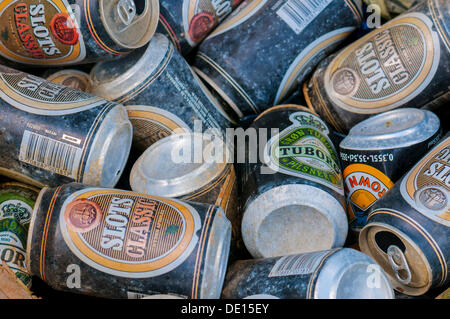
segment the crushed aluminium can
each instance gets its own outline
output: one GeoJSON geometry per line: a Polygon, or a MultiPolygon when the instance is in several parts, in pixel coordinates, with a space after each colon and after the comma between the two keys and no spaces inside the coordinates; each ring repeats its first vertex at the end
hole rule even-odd
{"type": "Polygon", "coordinates": [[[219,24],[243,1],[241,0],[208,0],[204,1],[196,0],[184,0],[180,1],[160,0],[160,9],[159,22],[157,32],[161,33],[169,37],[177,49],[182,55],[186,55],[195,47],[219,24]]]}
{"type": "Polygon", "coordinates": [[[159,6],[157,0],[136,1],[132,0],[49,0],[45,1],[35,0],[5,0],[0,3],[0,31],[2,35],[0,42],[0,55],[12,61],[25,64],[42,65],[61,65],[85,63],[116,58],[125,55],[133,50],[146,44],[154,34],[158,22],[159,6]]]}
{"type": "Polygon", "coordinates": [[[344,186],[347,202],[347,211],[349,219],[349,226],[356,238],[359,233],[366,223],[368,211],[394,184],[399,179],[439,141],[441,137],[440,122],[438,117],[430,111],[410,108],[401,108],[376,115],[359,123],[352,128],[349,133],[339,145],[341,162],[343,170],[344,186]]]}
{"type": "Polygon", "coordinates": [[[32,186],[16,182],[6,182],[0,184],[0,219],[7,218],[14,218],[27,229],[28,229],[36,199],[40,190],[32,186]]]}
{"type": "Polygon", "coordinates": [[[238,261],[232,265],[227,273],[222,296],[227,299],[235,299],[239,298],[248,299],[252,298],[265,299],[373,299],[394,299],[394,293],[385,274],[373,260],[361,252],[348,248],[330,250],[278,257],[238,261]]]}
{"type": "Polygon", "coordinates": [[[338,132],[345,133],[357,123],[375,114],[401,107],[421,107],[448,92],[448,80],[450,76],[450,34],[447,26],[450,20],[450,3],[446,0],[425,0],[408,11],[359,39],[335,55],[321,62],[309,81],[304,87],[305,99],[325,121],[331,124],[338,132]]]}
{"type": "Polygon", "coordinates": [[[219,103],[210,93],[193,72],[185,60],[174,48],[173,44],[164,36],[157,33],[146,47],[137,50],[121,60],[115,61],[98,63],[91,71],[91,77],[93,85],[93,94],[127,105],[130,117],[135,129],[135,139],[139,141],[139,149],[143,151],[159,138],[172,134],[177,128],[179,132],[189,132],[195,129],[195,120],[201,121],[204,129],[216,130],[223,135],[226,128],[231,126],[232,119],[230,119],[219,103]],[[141,137],[150,137],[145,140],[141,137]]]}
{"type": "Polygon", "coordinates": [[[280,105],[267,110],[257,117],[251,126],[255,131],[255,138],[249,138],[246,149],[247,154],[243,170],[241,185],[243,185],[241,200],[244,204],[242,227],[242,234],[245,246],[255,259],[331,249],[343,246],[347,236],[348,224],[344,207],[345,202],[342,176],[337,152],[328,135],[329,129],[321,119],[303,107],[295,105],[280,105]],[[260,159],[255,158],[260,153],[260,159]]]}
{"type": "Polygon", "coordinates": [[[119,178],[127,159],[131,145],[132,127],[123,106],[64,86],[47,81],[38,77],[2,66],[0,66],[0,174],[4,175],[28,184],[39,187],[47,185],[54,186],[75,181],[96,186],[113,187],[119,178]]]}
{"type": "Polygon", "coordinates": [[[211,205],[202,204],[114,189],[95,188],[76,183],[72,183],[52,189],[44,188],[38,197],[30,226],[27,251],[27,266],[32,274],[39,277],[54,289],[108,298],[134,298],[137,294],[148,295],[170,294],[192,298],[219,298],[223,283],[229,250],[231,227],[221,208],[211,205]],[[68,269],[79,268],[80,285],[71,286],[68,269]]]}
{"type": "Polygon", "coordinates": [[[216,90],[217,94],[227,101],[240,118],[252,114],[257,114],[285,99],[297,85],[303,81],[321,59],[328,55],[361,23],[362,15],[360,10],[361,0],[255,0],[244,2],[202,42],[194,62],[195,70],[206,83],[216,90]]]}
{"type": "Polygon", "coordinates": [[[185,201],[191,201],[211,204],[221,207],[232,226],[231,248],[229,260],[241,259],[245,252],[240,233],[241,221],[242,217],[238,207],[236,175],[231,155],[222,140],[215,140],[205,134],[191,133],[183,133],[169,136],[155,143],[144,152],[135,163],[130,174],[130,184],[133,191],[148,194],[179,199],[185,201]]]}
{"type": "Polygon", "coordinates": [[[450,231],[450,134],[448,134],[424,157],[380,200],[374,205],[369,214],[366,226],[362,229],[359,239],[359,245],[362,251],[372,257],[385,271],[389,277],[394,288],[402,293],[415,296],[425,294],[430,288],[439,287],[445,287],[449,282],[448,271],[450,259],[450,247],[449,243],[450,231]]]}
{"type": "Polygon", "coordinates": [[[64,70],[58,71],[52,74],[46,78],[46,80],[69,87],[76,90],[82,91],[87,93],[91,93],[92,87],[89,74],[85,73],[85,72],[73,69],[66,69],[64,70]]]}

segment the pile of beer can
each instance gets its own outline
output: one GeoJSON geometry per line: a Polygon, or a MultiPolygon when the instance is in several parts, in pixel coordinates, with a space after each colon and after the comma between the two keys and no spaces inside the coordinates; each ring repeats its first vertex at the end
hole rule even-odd
{"type": "MultiPolygon", "coordinates": [[[[450,136],[448,132],[450,61],[450,2],[446,0],[177,0],[4,0],[0,4],[0,272],[6,271],[20,290],[45,298],[36,287],[102,298],[414,298],[434,298],[441,293],[448,298],[450,250],[450,136]]],[[[0,281],[0,298],[25,295],[5,293],[6,280],[0,281]]]]}

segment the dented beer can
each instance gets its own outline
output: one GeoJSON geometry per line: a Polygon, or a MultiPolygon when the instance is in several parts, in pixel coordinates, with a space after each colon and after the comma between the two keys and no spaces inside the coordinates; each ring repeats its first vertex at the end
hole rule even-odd
{"type": "Polygon", "coordinates": [[[184,0],[180,1],[160,0],[160,9],[159,22],[157,32],[161,33],[169,37],[177,49],[182,55],[186,55],[195,47],[220,23],[243,1],[241,0],[208,0],[204,1],[196,0],[184,0]]]}
{"type": "Polygon", "coordinates": [[[85,72],[73,69],[67,69],[58,71],[52,74],[46,78],[46,80],[59,84],[81,91],[88,93],[91,93],[92,89],[92,85],[91,83],[89,74],[85,73],[85,72]]]}
{"type": "Polygon", "coordinates": [[[33,208],[40,189],[22,183],[10,181],[12,182],[5,182],[0,184],[0,219],[7,218],[14,218],[27,229],[31,219],[33,208]]]}
{"type": "Polygon", "coordinates": [[[0,5],[0,30],[2,34],[0,41],[0,55],[12,61],[25,64],[40,65],[63,65],[85,63],[116,58],[124,55],[148,43],[155,31],[158,23],[159,5],[157,0],[146,0],[142,1],[128,0],[49,0],[45,1],[33,0],[3,0],[0,5]]]}
{"type": "Polygon", "coordinates": [[[133,298],[137,295],[175,295],[187,298],[219,298],[223,283],[229,250],[231,227],[221,208],[211,205],[184,202],[179,200],[115,189],[95,188],[76,183],[72,183],[52,189],[44,188],[39,195],[31,222],[27,248],[28,268],[33,275],[38,276],[54,289],[108,298],[133,298]],[[69,269],[79,268],[80,285],[74,286],[68,284],[69,269]]]}
{"type": "Polygon", "coordinates": [[[242,200],[245,204],[242,223],[242,234],[245,245],[254,258],[263,258],[330,249],[344,246],[348,228],[347,219],[344,207],[345,203],[342,176],[337,152],[328,135],[330,130],[321,119],[303,107],[295,105],[280,105],[272,108],[262,113],[251,126],[254,130],[255,138],[250,137],[246,148],[247,156],[242,179],[242,200]],[[253,146],[258,138],[257,146],[253,146]],[[259,152],[260,158],[256,159],[259,152]]]}
{"type": "Polygon", "coordinates": [[[337,249],[271,258],[238,261],[232,265],[227,273],[222,296],[227,299],[233,298],[281,299],[394,299],[394,293],[384,272],[371,258],[361,252],[348,248],[337,249]]]}
{"type": "Polygon", "coordinates": [[[425,294],[430,288],[445,287],[449,282],[448,272],[450,257],[450,247],[449,243],[450,231],[450,134],[448,134],[424,157],[381,199],[374,206],[369,213],[366,226],[362,229],[359,239],[359,245],[362,251],[372,257],[385,271],[389,277],[394,288],[402,293],[415,296],[425,294]]]}
{"type": "Polygon", "coordinates": [[[448,80],[450,76],[450,35],[447,28],[450,18],[450,3],[445,0],[425,0],[408,11],[359,39],[336,54],[321,62],[309,81],[304,87],[305,99],[316,112],[339,132],[345,133],[357,123],[375,114],[401,107],[421,107],[434,100],[439,101],[439,97],[448,92],[448,80]]]}
{"type": "Polygon", "coordinates": [[[194,120],[199,120],[205,129],[216,130],[223,135],[226,128],[231,126],[231,120],[218,102],[195,75],[185,60],[174,48],[171,42],[164,36],[157,33],[146,47],[137,50],[121,60],[115,61],[98,63],[91,71],[91,77],[93,85],[93,94],[127,105],[129,114],[135,129],[134,136],[139,142],[139,148],[142,152],[155,141],[162,137],[172,134],[177,128],[179,132],[189,132],[194,130],[194,120]]]}
{"type": "Polygon", "coordinates": [[[202,42],[194,62],[195,69],[202,79],[216,91],[233,109],[240,118],[252,114],[258,114],[285,99],[306,77],[319,61],[331,53],[362,21],[361,0],[254,0],[244,2],[202,42]]]}
{"type": "Polygon", "coordinates": [[[148,148],[135,163],[130,174],[130,184],[133,191],[142,193],[216,205],[222,208],[232,225],[231,252],[230,261],[242,256],[244,245],[240,236],[241,216],[237,199],[237,188],[236,175],[232,160],[232,156],[221,140],[216,140],[206,134],[190,133],[185,133],[170,136],[160,140],[148,148]]]}
{"type": "Polygon", "coordinates": [[[132,127],[123,106],[67,87],[44,80],[38,77],[2,66],[0,67],[0,174],[40,188],[46,185],[54,186],[75,181],[96,186],[113,187],[119,178],[127,159],[131,145],[132,127]]]}
{"type": "Polygon", "coordinates": [[[359,233],[366,223],[368,211],[394,184],[405,173],[433,147],[441,138],[440,122],[438,117],[430,111],[408,108],[404,108],[390,111],[374,116],[359,123],[351,129],[349,133],[339,145],[341,162],[343,170],[344,186],[347,202],[347,210],[350,228],[357,239],[359,233]]]}

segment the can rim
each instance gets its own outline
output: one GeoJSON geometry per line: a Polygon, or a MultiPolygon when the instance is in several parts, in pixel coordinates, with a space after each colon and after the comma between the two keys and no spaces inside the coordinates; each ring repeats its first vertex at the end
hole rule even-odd
{"type": "MultiPolygon", "coordinates": [[[[52,82],[57,78],[60,77],[65,77],[74,76],[78,78],[83,82],[86,84],[86,88],[85,93],[90,93],[92,89],[92,83],[89,74],[85,72],[79,70],[73,69],[65,69],[53,73],[49,75],[46,79],[48,81],[52,82]]],[[[63,85],[63,83],[61,82],[54,82],[55,83],[63,85]]]]}
{"type": "Polygon", "coordinates": [[[423,142],[434,135],[439,130],[440,124],[440,120],[435,114],[430,111],[414,108],[401,108],[378,114],[367,119],[355,125],[349,132],[340,144],[340,148],[355,150],[380,150],[406,147],[423,142]],[[406,117],[408,119],[400,129],[386,129],[385,134],[380,128],[381,122],[388,128],[396,120],[406,117]]]}
{"type": "MultiPolygon", "coordinates": [[[[369,245],[369,230],[371,229],[383,231],[387,230],[406,241],[410,245],[414,248],[414,250],[421,259],[424,264],[427,271],[427,284],[421,287],[413,287],[407,286],[401,283],[392,276],[389,271],[384,270],[394,289],[402,293],[414,296],[422,295],[430,289],[432,282],[432,271],[428,259],[424,255],[422,251],[410,237],[398,229],[388,224],[377,222],[371,222],[362,229],[358,240],[361,251],[373,259],[379,264],[378,260],[374,257],[369,245]]],[[[374,248],[378,251],[382,251],[376,244],[374,248]]],[[[378,254],[381,258],[385,259],[382,255],[378,254]]]]}
{"type": "MultiPolygon", "coordinates": [[[[130,184],[133,191],[154,195],[170,197],[179,197],[199,190],[213,181],[224,171],[231,161],[231,153],[222,141],[218,141],[218,145],[227,152],[226,157],[226,161],[220,162],[211,161],[211,162],[202,161],[201,165],[184,175],[170,178],[159,178],[149,176],[148,172],[144,171],[144,166],[148,167],[146,163],[153,153],[160,153],[160,148],[167,149],[168,145],[176,144],[182,141],[182,145],[187,145],[184,143],[192,143],[192,139],[201,139],[202,143],[205,141],[205,134],[195,133],[181,133],[179,134],[173,134],[159,140],[151,145],[138,159],[134,164],[130,173],[130,184]]],[[[210,142],[202,149],[203,153],[213,149],[214,145],[210,142]]],[[[155,172],[159,172],[158,168],[154,165],[151,166],[155,168],[155,172]]],[[[166,161],[163,157],[159,159],[166,161]]]]}
{"type": "Polygon", "coordinates": [[[270,112],[281,109],[286,108],[293,108],[303,111],[311,113],[317,116],[318,116],[316,112],[313,110],[309,109],[309,108],[302,105],[296,104],[278,104],[280,105],[273,106],[259,114],[254,120],[254,122],[258,120],[265,115],[270,112]]]}
{"type": "Polygon", "coordinates": [[[29,224],[27,241],[26,254],[26,266],[28,271],[32,276],[33,274],[31,270],[31,250],[33,239],[34,228],[37,217],[40,204],[41,204],[42,198],[44,194],[49,188],[50,187],[45,187],[43,188],[42,188],[37,197],[35,203],[33,210],[32,216],[29,224]]]}

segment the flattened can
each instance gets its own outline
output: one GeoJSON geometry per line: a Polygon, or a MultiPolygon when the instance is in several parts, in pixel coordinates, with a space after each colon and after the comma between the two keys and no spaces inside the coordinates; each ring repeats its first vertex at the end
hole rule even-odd
{"type": "Polygon", "coordinates": [[[450,76],[450,34],[447,27],[450,20],[449,2],[445,0],[428,0],[420,3],[401,15],[359,39],[336,54],[320,63],[309,82],[304,87],[305,98],[312,108],[338,131],[344,134],[357,123],[375,114],[401,107],[421,107],[448,92],[448,80],[450,76]]]}
{"type": "Polygon", "coordinates": [[[211,136],[195,133],[185,133],[170,136],[158,141],[146,150],[135,163],[130,174],[130,183],[132,190],[136,192],[211,204],[221,207],[230,221],[232,226],[231,251],[229,260],[234,260],[243,255],[245,249],[240,235],[241,215],[238,207],[236,174],[232,161],[232,157],[222,141],[212,140],[211,136]],[[199,153],[202,158],[197,158],[199,153]]]}
{"type": "Polygon", "coordinates": [[[160,0],[160,7],[159,23],[156,31],[169,37],[177,49],[182,55],[186,55],[195,47],[219,24],[243,1],[241,0],[208,0],[204,1],[198,0],[184,0],[180,1],[160,0]]]}
{"type": "Polygon", "coordinates": [[[202,121],[203,129],[217,130],[223,135],[226,128],[231,126],[231,120],[218,102],[195,75],[185,60],[174,48],[171,42],[164,36],[157,33],[146,47],[137,50],[121,60],[116,61],[99,63],[91,70],[91,77],[93,85],[93,94],[135,108],[130,110],[136,111],[137,104],[141,115],[133,116],[134,121],[139,120],[141,124],[135,127],[135,135],[146,136],[153,136],[140,148],[144,150],[161,136],[167,135],[176,128],[186,131],[194,131],[194,120],[202,121]]]}
{"type": "Polygon", "coordinates": [[[46,185],[55,186],[74,181],[83,182],[90,185],[110,187],[115,185],[125,165],[131,145],[132,127],[123,106],[67,87],[44,80],[38,77],[5,67],[0,65],[0,173],[25,183],[39,187],[46,185]]]}
{"type": "Polygon", "coordinates": [[[425,293],[431,288],[449,285],[448,271],[450,258],[450,247],[449,243],[450,229],[450,134],[448,134],[403,177],[385,196],[374,205],[369,214],[366,226],[362,229],[359,239],[359,244],[362,251],[372,257],[385,271],[390,278],[394,289],[409,295],[421,295],[425,293]]]}
{"type": "Polygon", "coordinates": [[[88,93],[92,92],[92,86],[89,74],[85,73],[85,72],[74,69],[67,69],[58,71],[52,74],[46,78],[46,80],[59,84],[81,91],[88,93]]]}
{"type": "Polygon", "coordinates": [[[19,222],[23,226],[28,229],[31,218],[34,205],[38,194],[40,190],[34,187],[24,184],[16,182],[6,182],[0,184],[0,219],[7,218],[13,218],[19,222]]]}
{"type": "MultiPolygon", "coordinates": [[[[295,105],[280,105],[267,110],[255,119],[249,130],[249,135],[253,129],[256,137],[248,139],[246,150],[247,154],[242,176],[242,200],[244,207],[242,226],[242,234],[245,245],[254,258],[263,258],[330,249],[344,246],[348,228],[347,219],[344,207],[345,203],[342,176],[337,152],[328,135],[329,131],[325,123],[318,117],[303,107],[295,105]],[[262,153],[259,158],[255,157],[262,153]]],[[[237,145],[245,142],[236,141],[237,145]]]]}
{"type": "Polygon", "coordinates": [[[0,31],[2,35],[0,42],[0,55],[14,62],[37,65],[61,65],[85,63],[116,58],[126,54],[133,50],[146,44],[155,32],[158,20],[159,9],[158,0],[135,1],[131,0],[49,0],[45,1],[35,0],[3,0],[0,5],[0,31]]]}
{"type": "Polygon", "coordinates": [[[348,248],[337,249],[271,258],[239,261],[233,264],[227,273],[223,293],[223,297],[227,299],[233,298],[288,299],[394,299],[394,293],[385,274],[373,260],[361,252],[348,248]]]}
{"type": "Polygon", "coordinates": [[[440,122],[438,117],[430,111],[426,111],[419,109],[403,108],[379,114],[363,121],[354,126],[340,144],[340,157],[343,170],[344,186],[347,202],[347,211],[349,219],[350,228],[357,236],[366,223],[368,211],[394,184],[405,173],[433,147],[441,138],[440,122]]]}
{"type": "Polygon", "coordinates": [[[221,209],[216,206],[178,200],[114,189],[94,188],[76,183],[72,183],[52,189],[44,188],[39,195],[31,223],[27,250],[28,268],[32,274],[38,276],[54,289],[108,298],[132,298],[138,294],[150,295],[171,294],[192,298],[219,298],[224,278],[228,255],[231,232],[230,224],[221,209]],[[80,282],[79,287],[68,287],[68,269],[79,268],[80,282]]]}
{"type": "Polygon", "coordinates": [[[215,89],[217,94],[222,96],[241,117],[252,114],[258,114],[270,107],[280,104],[312,70],[319,61],[331,53],[361,22],[362,15],[360,11],[361,1],[343,0],[255,0],[244,2],[202,42],[194,62],[195,69],[202,79],[215,89]]]}

